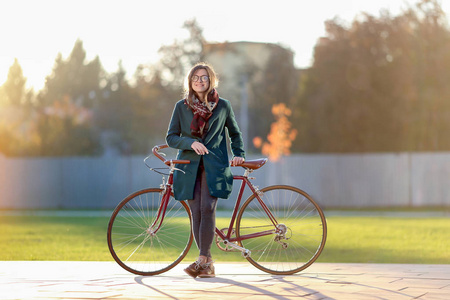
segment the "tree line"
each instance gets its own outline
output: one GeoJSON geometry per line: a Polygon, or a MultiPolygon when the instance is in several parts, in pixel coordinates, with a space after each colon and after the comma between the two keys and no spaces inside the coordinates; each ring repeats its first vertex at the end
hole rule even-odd
{"type": "Polygon", "coordinates": [[[351,26],[344,26],[340,20],[336,19],[326,22],[326,36],[317,43],[314,53],[314,65],[304,73],[294,105],[296,120],[295,124],[299,131],[299,136],[295,142],[295,149],[308,152],[376,152],[391,151],[450,151],[450,145],[450,49],[450,32],[445,14],[436,0],[422,0],[399,15],[394,17],[387,11],[382,12],[378,18],[365,13],[354,20],[351,26]]]}
{"type": "MultiPolygon", "coordinates": [[[[288,152],[327,152],[450,151],[450,141],[447,133],[450,129],[450,33],[447,18],[437,0],[422,0],[395,16],[384,10],[377,16],[362,13],[348,26],[338,19],[326,21],[326,35],[318,40],[314,50],[314,63],[310,68],[298,71],[288,59],[275,55],[268,63],[264,78],[259,79],[252,92],[259,104],[249,111],[250,126],[257,126],[249,140],[262,135],[274,135],[271,123],[276,120],[272,113],[274,106],[289,111],[289,124],[297,135],[289,135],[289,143],[282,140],[278,143],[292,147],[288,152]],[[285,86],[292,77],[296,80],[294,88],[285,86]]],[[[120,62],[117,71],[109,73],[104,72],[99,56],[88,62],[82,40],[77,40],[68,58],[57,55],[51,74],[47,76],[44,88],[37,92],[25,90],[26,78],[17,59],[9,70],[8,78],[0,88],[0,153],[10,156],[45,156],[100,155],[107,151],[114,151],[121,154],[146,154],[152,145],[163,141],[174,102],[181,98],[183,77],[192,64],[205,58],[205,41],[201,28],[194,19],[184,23],[190,34],[188,39],[160,47],[161,60],[154,64],[142,64],[135,71],[130,82],[120,62]]]]}

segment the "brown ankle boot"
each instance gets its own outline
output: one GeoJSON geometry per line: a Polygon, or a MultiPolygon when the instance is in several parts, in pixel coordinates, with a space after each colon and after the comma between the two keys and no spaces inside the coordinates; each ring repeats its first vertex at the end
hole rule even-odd
{"type": "Polygon", "coordinates": [[[215,269],[213,265],[213,261],[210,262],[202,265],[201,266],[200,270],[197,275],[200,278],[211,278],[215,277],[215,269]]]}
{"type": "Polygon", "coordinates": [[[191,264],[186,268],[184,270],[187,274],[194,278],[196,278],[201,270],[202,270],[202,266],[200,261],[197,261],[191,264]]]}

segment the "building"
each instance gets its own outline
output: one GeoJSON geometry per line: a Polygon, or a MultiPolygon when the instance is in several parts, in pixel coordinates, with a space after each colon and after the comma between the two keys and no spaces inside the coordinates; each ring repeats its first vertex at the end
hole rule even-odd
{"type": "Polygon", "coordinates": [[[265,116],[271,111],[271,106],[275,103],[289,101],[296,91],[298,80],[298,72],[294,66],[293,51],[276,44],[248,42],[212,43],[204,45],[204,60],[212,64],[220,80],[218,91],[221,96],[231,101],[243,134],[245,145],[249,145],[249,140],[258,135],[265,135],[270,124],[265,116]],[[250,124],[258,124],[258,126],[250,126],[250,124]]]}

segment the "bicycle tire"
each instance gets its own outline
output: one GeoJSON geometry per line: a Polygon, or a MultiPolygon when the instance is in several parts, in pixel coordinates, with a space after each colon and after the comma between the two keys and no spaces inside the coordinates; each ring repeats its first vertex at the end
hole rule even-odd
{"type": "MultiPolygon", "coordinates": [[[[327,225],[323,211],[315,201],[305,192],[295,187],[283,185],[276,185],[261,189],[261,198],[274,216],[281,228],[285,224],[285,238],[275,233],[265,236],[242,240],[237,244],[251,251],[251,255],[246,257],[249,262],[257,268],[265,272],[276,275],[290,275],[302,271],[311,265],[320,255],[325,245],[327,234],[327,225]]],[[[242,206],[236,219],[236,235],[238,239],[247,234],[275,229],[267,214],[263,209],[255,195],[251,195],[242,206]]]]}
{"type": "Polygon", "coordinates": [[[108,247],[113,258],[121,267],[130,272],[139,275],[147,276],[160,274],[173,268],[186,256],[192,244],[193,238],[191,230],[191,213],[185,201],[177,201],[171,195],[163,222],[160,229],[155,233],[149,233],[151,225],[154,221],[163,196],[163,189],[151,188],[133,193],[119,203],[112,214],[108,225],[107,236],[108,247]]]}

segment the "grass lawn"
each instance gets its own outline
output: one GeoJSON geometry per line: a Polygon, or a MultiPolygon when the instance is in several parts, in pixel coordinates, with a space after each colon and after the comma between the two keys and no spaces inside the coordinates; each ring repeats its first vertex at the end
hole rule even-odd
{"type": "MultiPolygon", "coordinates": [[[[318,260],[320,262],[359,263],[411,263],[450,264],[450,218],[421,218],[332,216],[328,218],[328,236],[325,248],[318,260]]],[[[107,245],[106,233],[109,217],[68,217],[46,216],[0,216],[0,260],[51,260],[112,261],[107,245]]],[[[225,253],[213,246],[213,256],[218,261],[243,261],[239,253],[225,253]]],[[[198,255],[194,244],[187,259],[193,259],[198,255]]],[[[227,218],[218,218],[217,222],[219,227],[227,223],[227,218]]]]}

